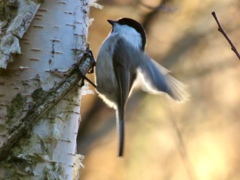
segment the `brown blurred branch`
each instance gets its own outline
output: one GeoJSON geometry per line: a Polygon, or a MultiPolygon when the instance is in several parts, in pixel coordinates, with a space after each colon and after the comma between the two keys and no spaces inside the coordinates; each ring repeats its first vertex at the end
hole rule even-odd
{"type": "Polygon", "coordinates": [[[143,2],[140,1],[139,4],[147,8],[152,10],[156,10],[156,7],[151,7],[153,6],[148,5],[143,2]]]}
{"type": "Polygon", "coordinates": [[[237,56],[240,61],[240,55],[236,48],[233,44],[230,39],[225,32],[220,23],[218,20],[217,16],[216,15],[215,11],[213,11],[212,14],[218,25],[218,31],[220,31],[227,40],[230,45],[232,50],[237,56]]]}
{"type": "Polygon", "coordinates": [[[162,0],[159,5],[155,7],[151,6],[149,6],[149,5],[145,3],[140,0],[139,2],[138,0],[138,4],[139,4],[144,7],[150,9],[148,10],[152,10],[147,14],[146,15],[143,20],[142,23],[143,26],[146,31],[147,32],[151,27],[151,23],[155,16],[156,17],[158,14],[159,13],[163,11],[168,12],[172,12],[176,10],[176,8],[172,7],[172,0],[162,0]]]}
{"type": "Polygon", "coordinates": [[[184,142],[182,133],[175,120],[175,117],[172,115],[174,114],[172,108],[170,108],[170,117],[169,119],[176,133],[178,140],[178,146],[177,150],[178,150],[180,155],[182,159],[188,175],[188,179],[190,180],[194,180],[195,179],[194,172],[192,168],[192,165],[189,159],[189,157],[186,146],[184,142]]]}
{"type": "Polygon", "coordinates": [[[151,6],[140,0],[140,1],[137,2],[137,3],[146,8],[154,11],[164,11],[171,12],[176,10],[176,8],[173,8],[166,5],[166,4],[171,2],[171,0],[162,0],[160,4],[156,7],[151,6]]]}

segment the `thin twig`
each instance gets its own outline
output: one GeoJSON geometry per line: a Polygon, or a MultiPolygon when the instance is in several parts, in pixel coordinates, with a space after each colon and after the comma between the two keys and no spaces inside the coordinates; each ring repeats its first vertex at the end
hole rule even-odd
{"type": "Polygon", "coordinates": [[[218,31],[220,31],[227,40],[230,45],[232,50],[237,56],[240,61],[240,55],[236,48],[233,44],[232,42],[225,32],[220,23],[218,20],[217,16],[216,15],[215,11],[213,11],[212,14],[218,25],[218,31]]]}

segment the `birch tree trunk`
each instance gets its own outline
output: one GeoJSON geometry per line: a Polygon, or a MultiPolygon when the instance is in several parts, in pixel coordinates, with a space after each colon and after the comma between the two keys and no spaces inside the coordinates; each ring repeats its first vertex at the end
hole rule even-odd
{"type": "Polygon", "coordinates": [[[66,82],[61,83],[66,78],[65,74],[86,50],[86,45],[89,17],[89,4],[88,0],[46,0],[40,5],[35,3],[38,1],[21,0],[9,1],[0,1],[1,32],[0,69],[0,164],[0,179],[78,179],[77,174],[79,168],[81,155],[75,155],[76,149],[76,138],[80,121],[80,104],[81,92],[80,88],[76,86],[62,99],[55,105],[56,101],[53,97],[60,93],[59,86],[65,86],[66,82]],[[13,22],[4,21],[3,14],[10,12],[13,22]],[[27,128],[21,128],[35,117],[34,123],[27,124],[27,128]],[[1,3],[5,3],[1,9],[1,3]],[[49,103],[54,104],[50,108],[49,103]],[[42,113],[44,108],[48,109],[42,113]],[[19,131],[26,131],[20,134],[19,131]],[[12,148],[6,148],[7,145],[12,148]]]}

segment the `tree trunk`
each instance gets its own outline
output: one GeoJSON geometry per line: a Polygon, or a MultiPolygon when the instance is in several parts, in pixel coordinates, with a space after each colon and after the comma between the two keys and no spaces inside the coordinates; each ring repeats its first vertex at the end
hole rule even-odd
{"type": "MultiPolygon", "coordinates": [[[[8,23],[5,27],[1,29],[1,46],[0,59],[0,66],[7,69],[0,69],[0,152],[5,152],[0,155],[0,179],[77,179],[81,156],[75,154],[76,150],[76,138],[80,121],[80,107],[81,89],[76,86],[62,99],[56,104],[57,100],[51,99],[53,105],[49,106],[51,98],[59,94],[59,86],[64,86],[64,81],[66,78],[66,73],[86,50],[86,44],[88,28],[89,14],[89,4],[88,0],[70,0],[66,1],[56,0],[51,0],[43,1],[40,7],[32,1],[26,0],[19,0],[15,2],[15,7],[5,6],[5,9],[12,13],[11,8],[17,9],[22,15],[16,14],[14,19],[15,23],[14,28],[12,23],[8,23]],[[30,24],[27,31],[21,35],[21,28],[26,28],[30,24]],[[31,20],[30,16],[34,17],[31,23],[26,20],[31,20]],[[34,119],[33,123],[29,123],[30,119],[34,119]],[[22,53],[18,55],[13,55],[13,53],[22,53]],[[7,64],[10,60],[14,63],[7,64]],[[24,124],[29,124],[23,129],[24,124]],[[6,148],[7,145],[11,146],[11,148],[6,148]],[[42,112],[45,107],[48,109],[42,112]],[[19,40],[20,46],[17,45],[19,40]]],[[[0,19],[4,25],[4,21],[0,19]]]]}

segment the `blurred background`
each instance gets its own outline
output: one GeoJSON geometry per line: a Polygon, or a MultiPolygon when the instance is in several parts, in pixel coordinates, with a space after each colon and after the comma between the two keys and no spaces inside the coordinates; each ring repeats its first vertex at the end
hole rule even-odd
{"type": "Polygon", "coordinates": [[[147,49],[148,54],[165,67],[171,70],[172,74],[187,85],[190,99],[183,103],[177,103],[165,96],[150,95],[137,89],[128,100],[126,116],[125,149],[124,158],[117,158],[118,139],[116,128],[115,113],[113,109],[108,108],[96,94],[84,96],[81,106],[82,121],[78,137],[78,153],[85,155],[84,164],[85,168],[81,170],[81,180],[209,180],[240,180],[240,108],[240,63],[236,55],[231,50],[230,46],[222,34],[218,32],[216,22],[210,12],[215,11],[224,29],[236,47],[240,52],[240,10],[240,0],[214,0],[210,1],[192,0],[110,0],[102,0],[98,3],[104,6],[102,10],[91,8],[91,17],[95,19],[89,30],[89,42],[95,57],[102,42],[111,30],[111,26],[107,23],[107,19],[115,20],[121,17],[131,17],[142,23],[148,36],[147,49]]]}

